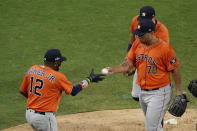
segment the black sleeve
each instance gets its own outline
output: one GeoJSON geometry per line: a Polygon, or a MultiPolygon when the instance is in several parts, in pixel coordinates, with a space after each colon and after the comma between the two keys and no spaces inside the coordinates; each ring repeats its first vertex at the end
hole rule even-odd
{"type": "Polygon", "coordinates": [[[132,44],[130,43],[128,45],[127,52],[127,54],[132,46],[132,44]]]}
{"type": "Polygon", "coordinates": [[[82,89],[82,88],[80,84],[78,84],[74,86],[72,90],[71,95],[74,96],[78,94],[82,89]]]}

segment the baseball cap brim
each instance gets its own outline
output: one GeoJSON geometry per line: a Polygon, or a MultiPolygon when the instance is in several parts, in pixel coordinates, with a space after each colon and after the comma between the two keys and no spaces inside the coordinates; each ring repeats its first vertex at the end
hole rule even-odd
{"type": "Polygon", "coordinates": [[[67,58],[63,56],[62,56],[60,61],[62,62],[67,60],[67,58]]]}
{"type": "Polygon", "coordinates": [[[141,37],[142,36],[147,32],[141,32],[141,31],[137,29],[133,31],[134,34],[141,37]]]}

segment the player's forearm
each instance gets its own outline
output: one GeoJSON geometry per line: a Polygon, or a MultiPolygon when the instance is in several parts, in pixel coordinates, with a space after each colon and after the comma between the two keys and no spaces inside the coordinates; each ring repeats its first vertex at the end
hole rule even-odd
{"type": "Polygon", "coordinates": [[[127,62],[129,61],[126,61],[122,63],[122,64],[111,69],[112,74],[118,73],[122,73],[130,71],[133,67],[133,64],[129,63],[127,62]]]}
{"type": "Polygon", "coordinates": [[[133,64],[128,58],[124,58],[126,59],[122,62],[122,64],[113,68],[110,68],[109,71],[109,75],[117,73],[123,73],[129,71],[133,68],[133,64]]]}
{"type": "Polygon", "coordinates": [[[113,68],[112,67],[112,72],[115,73],[123,73],[129,71],[129,67],[127,66],[125,67],[121,65],[117,66],[113,68]]]}
{"type": "Polygon", "coordinates": [[[74,96],[76,95],[85,88],[87,88],[90,82],[89,80],[84,80],[82,81],[78,84],[74,85],[72,90],[71,95],[74,96]]]}
{"type": "Polygon", "coordinates": [[[73,87],[71,94],[73,96],[77,95],[80,91],[82,91],[83,88],[82,87],[80,84],[78,84],[74,86],[73,87]]]}
{"type": "Polygon", "coordinates": [[[175,83],[176,91],[176,95],[178,95],[182,94],[182,89],[181,80],[181,76],[179,71],[178,68],[174,69],[172,72],[172,76],[175,83]]]}

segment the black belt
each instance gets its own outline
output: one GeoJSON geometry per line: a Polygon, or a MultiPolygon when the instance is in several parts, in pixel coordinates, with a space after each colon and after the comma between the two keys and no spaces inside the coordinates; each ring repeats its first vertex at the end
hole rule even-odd
{"type": "Polygon", "coordinates": [[[45,112],[43,112],[36,111],[34,112],[42,115],[45,115],[45,112]]]}
{"type": "MultiPolygon", "coordinates": [[[[43,115],[45,115],[45,112],[42,112],[33,110],[34,112],[35,113],[43,115]]],[[[27,110],[29,110],[28,107],[27,110]]]]}
{"type": "Polygon", "coordinates": [[[140,89],[146,91],[150,91],[159,90],[159,88],[156,88],[152,89],[140,89]]]}

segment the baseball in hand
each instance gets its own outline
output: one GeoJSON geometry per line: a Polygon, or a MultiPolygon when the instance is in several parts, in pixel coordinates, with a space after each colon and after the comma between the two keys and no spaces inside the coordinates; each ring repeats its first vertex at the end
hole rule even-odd
{"type": "Polygon", "coordinates": [[[107,68],[103,68],[101,71],[102,74],[107,75],[108,73],[108,69],[107,68]]]}

